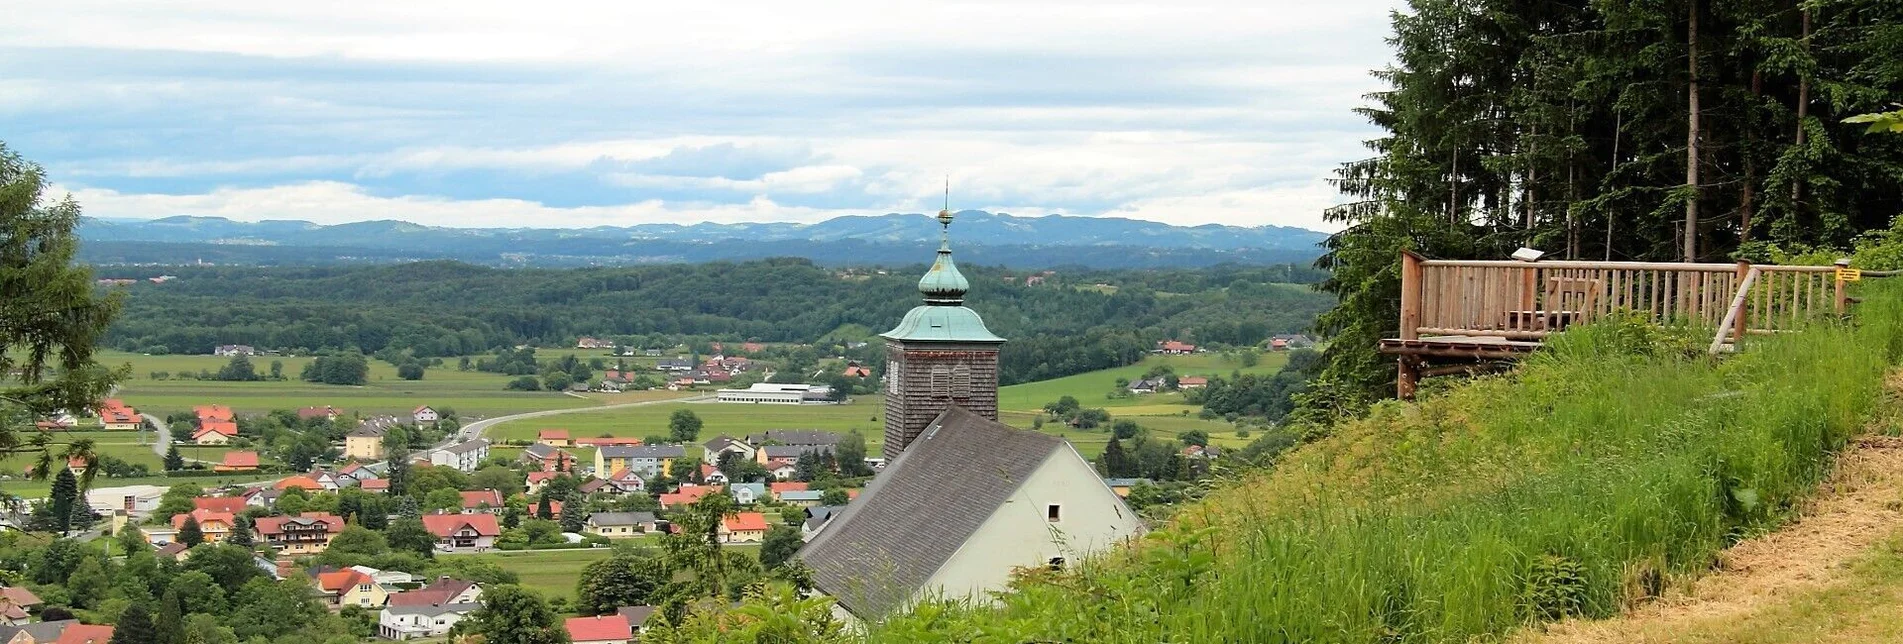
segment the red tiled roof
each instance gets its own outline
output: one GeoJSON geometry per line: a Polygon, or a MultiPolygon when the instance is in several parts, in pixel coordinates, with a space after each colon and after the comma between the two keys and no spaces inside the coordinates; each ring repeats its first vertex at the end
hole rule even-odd
{"type": "Polygon", "coordinates": [[[545,471],[535,471],[528,473],[526,478],[527,482],[532,484],[537,482],[551,480],[560,474],[559,472],[545,471]]]}
{"type": "Polygon", "coordinates": [[[17,606],[28,607],[43,603],[41,599],[25,587],[9,586],[0,588],[0,598],[17,606]]]}
{"type": "Polygon", "coordinates": [[[200,420],[234,420],[233,412],[227,407],[223,405],[194,406],[195,413],[200,420]]]}
{"type": "Polygon", "coordinates": [[[465,509],[475,509],[480,507],[501,508],[505,505],[501,495],[497,490],[489,489],[485,490],[461,491],[462,505],[465,509]]]}
{"type": "Polygon", "coordinates": [[[188,517],[196,520],[202,527],[205,523],[215,521],[230,525],[235,521],[234,513],[200,509],[196,509],[187,514],[172,515],[172,524],[175,529],[181,529],[188,517]]]}
{"type": "Polygon", "coordinates": [[[110,640],[114,631],[114,627],[109,625],[72,624],[66,627],[60,634],[54,644],[107,644],[110,640]]]}
{"type": "Polygon", "coordinates": [[[692,504],[706,495],[724,490],[723,486],[714,485],[710,486],[683,486],[675,493],[661,494],[659,501],[665,507],[672,507],[678,505],[692,504]]]}
{"type": "Polygon", "coordinates": [[[320,573],[317,578],[318,586],[326,591],[340,594],[356,585],[374,583],[368,575],[353,569],[346,569],[338,571],[320,573]]]}
{"type": "Polygon", "coordinates": [[[599,437],[595,438],[582,438],[574,440],[577,445],[588,446],[638,446],[643,444],[642,440],[638,438],[626,437],[599,437]]]}
{"type": "Polygon", "coordinates": [[[259,466],[259,457],[256,451],[229,451],[224,453],[222,465],[226,467],[232,467],[255,468],[259,466]]]}
{"type": "Polygon", "coordinates": [[[611,641],[623,641],[632,639],[633,635],[630,625],[624,616],[617,614],[600,616],[568,618],[565,622],[565,627],[572,642],[611,641]]]}
{"type": "Polygon", "coordinates": [[[231,514],[243,512],[246,507],[247,498],[239,497],[199,497],[193,499],[194,509],[231,514]]]}
{"type": "Polygon", "coordinates": [[[789,491],[803,491],[808,490],[808,483],[804,482],[774,482],[769,484],[769,488],[772,493],[776,494],[789,491]]]}
{"type": "Polygon", "coordinates": [[[764,531],[768,529],[768,523],[763,513],[753,512],[741,512],[724,518],[723,523],[727,530],[734,532],[745,531],[764,531]]]}
{"type": "Polygon", "coordinates": [[[371,479],[363,481],[358,486],[363,489],[382,489],[387,490],[390,486],[388,479],[371,479]]]}
{"type": "Polygon", "coordinates": [[[437,537],[447,537],[465,526],[472,528],[481,536],[495,536],[500,534],[500,527],[494,514],[474,514],[468,515],[454,514],[452,515],[426,515],[421,518],[428,530],[437,537]]]}
{"type": "Polygon", "coordinates": [[[298,487],[313,491],[318,491],[323,489],[321,484],[307,476],[300,475],[287,478],[282,480],[275,484],[275,489],[282,490],[286,490],[294,487],[298,487]]]}
{"type": "Polygon", "coordinates": [[[426,410],[434,411],[430,407],[426,406],[420,406],[411,412],[413,416],[422,412],[426,410]]]}
{"type": "Polygon", "coordinates": [[[1199,376],[1186,376],[1179,378],[1178,382],[1179,386],[1202,386],[1207,385],[1207,378],[1199,376]]]}
{"type": "Polygon", "coordinates": [[[103,423],[114,424],[138,422],[139,418],[135,410],[128,408],[111,408],[101,410],[100,415],[103,423]]]}
{"type": "Polygon", "coordinates": [[[235,422],[228,420],[208,420],[202,422],[201,427],[191,435],[195,439],[210,433],[216,433],[231,437],[239,436],[239,431],[235,422]]]}
{"type": "Polygon", "coordinates": [[[475,582],[453,579],[439,578],[438,580],[422,588],[391,594],[386,605],[393,606],[440,606],[446,604],[453,598],[475,585],[475,582]]]}
{"type": "Polygon", "coordinates": [[[570,436],[568,430],[562,429],[543,429],[538,432],[538,439],[551,439],[568,440],[570,436]]]}

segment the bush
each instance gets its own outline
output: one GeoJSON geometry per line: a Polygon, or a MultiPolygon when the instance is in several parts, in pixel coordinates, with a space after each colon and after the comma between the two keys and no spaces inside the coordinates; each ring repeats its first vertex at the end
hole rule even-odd
{"type": "Polygon", "coordinates": [[[533,376],[521,376],[511,381],[506,385],[506,389],[518,391],[538,391],[541,387],[540,381],[533,376]]]}

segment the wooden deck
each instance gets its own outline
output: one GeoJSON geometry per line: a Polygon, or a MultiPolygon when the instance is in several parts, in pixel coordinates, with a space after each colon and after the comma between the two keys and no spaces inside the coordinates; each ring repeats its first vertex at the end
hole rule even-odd
{"type": "Polygon", "coordinates": [[[1380,340],[1380,352],[1393,355],[1469,359],[1515,359],[1538,348],[1543,344],[1539,341],[1517,340],[1494,336],[1453,335],[1437,335],[1411,339],[1391,338],[1380,340]]]}

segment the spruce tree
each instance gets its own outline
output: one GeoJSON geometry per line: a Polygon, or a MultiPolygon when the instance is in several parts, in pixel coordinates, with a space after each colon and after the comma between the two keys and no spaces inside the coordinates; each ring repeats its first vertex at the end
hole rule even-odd
{"type": "Polygon", "coordinates": [[[186,630],[183,603],[177,590],[173,588],[167,590],[160,599],[157,618],[153,621],[157,644],[186,644],[186,630]]]}
{"type": "Polygon", "coordinates": [[[46,527],[64,536],[70,529],[78,506],[83,501],[79,496],[77,479],[70,469],[62,468],[57,474],[49,492],[47,514],[49,521],[46,527]]]}
{"type": "Polygon", "coordinates": [[[1132,476],[1133,464],[1118,438],[1113,437],[1106,445],[1100,461],[1106,477],[1113,478],[1126,478],[1132,476]]]}
{"type": "Polygon", "coordinates": [[[115,625],[108,644],[160,644],[159,635],[149,612],[142,604],[134,603],[126,608],[115,625]]]}
{"type": "Polygon", "coordinates": [[[199,546],[206,541],[200,524],[196,518],[188,516],[180,528],[178,536],[179,542],[189,548],[199,546]]]}
{"type": "Polygon", "coordinates": [[[539,519],[553,519],[555,518],[549,493],[545,491],[539,496],[535,517],[539,519]]]}
{"type": "Polygon", "coordinates": [[[233,545],[248,548],[252,548],[255,544],[253,535],[254,521],[248,516],[240,514],[236,517],[233,523],[232,530],[224,542],[233,545]]]}
{"type": "Polygon", "coordinates": [[[164,457],[163,466],[166,471],[176,471],[183,470],[185,466],[184,460],[176,445],[171,445],[168,448],[164,457]]]}
{"type": "Polygon", "coordinates": [[[569,495],[563,502],[560,521],[564,532],[579,533],[585,528],[589,514],[587,510],[586,503],[578,492],[569,495]]]}

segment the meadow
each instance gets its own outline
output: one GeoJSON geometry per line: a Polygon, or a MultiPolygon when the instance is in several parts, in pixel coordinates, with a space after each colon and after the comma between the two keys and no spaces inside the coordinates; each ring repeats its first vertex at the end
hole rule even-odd
{"type": "Polygon", "coordinates": [[[1708,570],[1718,552],[1740,538],[1779,526],[1815,488],[1834,452],[1898,404],[1885,396],[1886,376],[1903,355],[1903,284],[1866,287],[1854,324],[1823,323],[1799,333],[1752,339],[1722,362],[1703,355],[1709,335],[1622,322],[1594,324],[1557,337],[1513,374],[1435,385],[1418,404],[1386,403],[1285,456],[1273,467],[1230,481],[1153,531],[1143,547],[1091,564],[1086,575],[1025,583],[999,606],[955,605],[891,619],[866,637],[872,641],[923,641],[906,633],[984,632],[1002,641],[1468,642],[1493,640],[1528,624],[1569,616],[1598,618],[1616,615],[1708,570]]]}
{"type": "Polygon", "coordinates": [[[206,404],[226,404],[239,413],[261,413],[273,410],[328,405],[363,414],[406,414],[419,405],[452,408],[465,417],[486,417],[518,412],[593,406],[602,402],[553,392],[517,392],[503,389],[511,378],[500,374],[455,370],[453,358],[445,367],[428,369],[423,380],[407,381],[397,377],[394,365],[371,359],[368,380],[364,386],[327,385],[296,380],[299,372],[311,357],[253,357],[252,362],[260,374],[267,374],[272,360],[283,362],[284,381],[232,382],[184,379],[155,380],[150,376],[155,372],[182,373],[215,372],[230,359],[205,355],[173,355],[155,356],[109,351],[100,353],[100,362],[109,366],[130,365],[131,377],[122,384],[117,396],[142,411],[162,416],[206,404]]]}
{"type": "MultiPolygon", "coordinates": [[[[485,559],[518,576],[522,587],[534,590],[548,598],[565,598],[571,605],[576,597],[575,592],[578,578],[587,564],[613,556],[614,548],[600,548],[510,552],[497,551],[475,554],[445,555],[453,557],[471,557],[485,559]]],[[[753,544],[728,546],[734,550],[756,554],[760,546],[753,544]]],[[[658,545],[658,538],[644,537],[627,541],[658,545]]]]}

